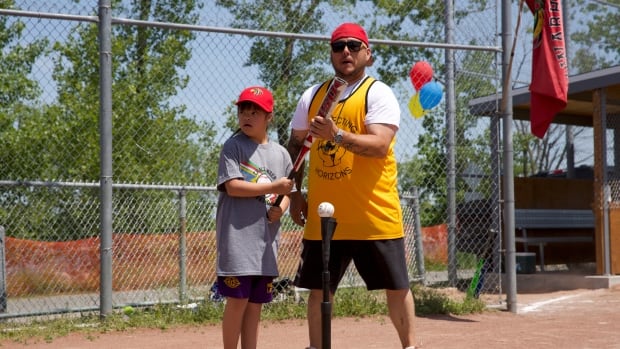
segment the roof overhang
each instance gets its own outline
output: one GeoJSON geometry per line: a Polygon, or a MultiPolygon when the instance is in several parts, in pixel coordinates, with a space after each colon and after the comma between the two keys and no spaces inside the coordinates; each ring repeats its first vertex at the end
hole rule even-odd
{"type": "MultiPolygon", "coordinates": [[[[569,77],[568,106],[554,117],[553,124],[565,124],[581,126],[592,126],[593,109],[593,94],[595,90],[604,89],[606,97],[606,109],[607,115],[615,114],[620,115],[620,66],[614,67],[569,77]]],[[[530,95],[528,86],[512,90],[513,119],[530,121],[530,95]]],[[[488,116],[494,115],[500,108],[502,95],[498,94],[472,99],[469,104],[470,112],[475,115],[488,116]]]]}

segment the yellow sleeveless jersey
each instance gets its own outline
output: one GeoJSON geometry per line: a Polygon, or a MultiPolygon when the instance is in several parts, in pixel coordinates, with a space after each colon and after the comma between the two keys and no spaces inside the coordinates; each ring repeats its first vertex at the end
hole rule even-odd
{"type": "MultiPolygon", "coordinates": [[[[385,158],[375,158],[358,156],[331,141],[315,139],[310,154],[308,172],[308,215],[303,238],[311,240],[321,240],[320,219],[317,212],[318,205],[322,202],[331,202],[335,208],[334,217],[337,222],[333,240],[375,240],[399,238],[404,236],[402,224],[402,214],[397,186],[397,165],[393,148],[395,143],[394,139],[385,158]]],[[[365,123],[367,97],[368,91],[375,80],[368,76],[349,97],[339,102],[332,114],[332,118],[338,127],[350,133],[359,134],[367,134],[365,123]]],[[[313,98],[308,113],[309,121],[315,116],[326,93],[329,82],[322,85],[313,98]]]]}

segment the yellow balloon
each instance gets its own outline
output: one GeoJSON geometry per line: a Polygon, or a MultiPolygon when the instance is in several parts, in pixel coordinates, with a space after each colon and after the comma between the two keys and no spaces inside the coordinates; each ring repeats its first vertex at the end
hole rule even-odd
{"type": "Polygon", "coordinates": [[[422,107],[419,99],[419,95],[417,91],[411,98],[408,105],[411,113],[415,118],[420,118],[426,114],[426,112],[422,107]]]}

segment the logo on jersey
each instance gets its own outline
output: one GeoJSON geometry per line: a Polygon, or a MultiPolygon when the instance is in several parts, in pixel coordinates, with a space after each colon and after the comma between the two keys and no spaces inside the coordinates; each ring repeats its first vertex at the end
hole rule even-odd
{"type": "Polygon", "coordinates": [[[345,148],[340,146],[332,141],[328,141],[322,140],[318,142],[318,155],[322,162],[324,167],[333,167],[341,164],[342,158],[346,152],[345,148]]]}

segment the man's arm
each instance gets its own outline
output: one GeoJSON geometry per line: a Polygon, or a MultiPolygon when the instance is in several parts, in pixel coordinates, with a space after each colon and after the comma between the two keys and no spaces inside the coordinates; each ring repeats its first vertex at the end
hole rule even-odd
{"type": "Polygon", "coordinates": [[[387,155],[390,145],[397,131],[397,127],[393,125],[383,124],[372,124],[367,126],[368,134],[355,134],[344,131],[342,139],[341,146],[357,155],[368,157],[383,158],[387,155]]]}
{"type": "MultiPolygon", "coordinates": [[[[367,134],[356,134],[346,131],[343,132],[340,144],[343,147],[357,155],[368,157],[384,158],[387,155],[390,145],[398,129],[396,125],[376,123],[367,125],[366,124],[367,134]]],[[[316,116],[310,124],[310,129],[312,137],[321,138],[333,142],[339,129],[331,119],[316,116]]]]}

